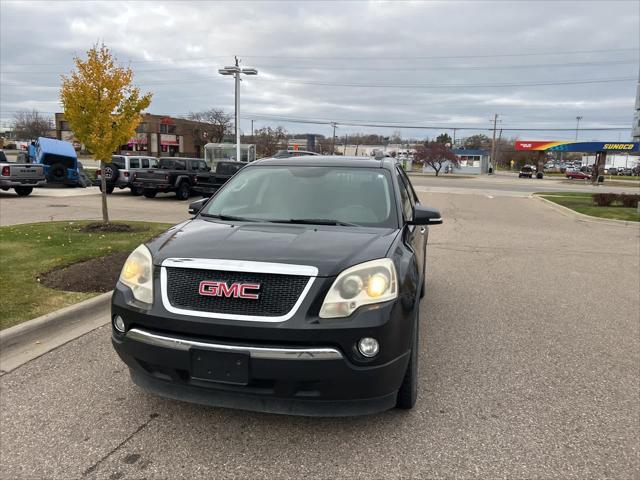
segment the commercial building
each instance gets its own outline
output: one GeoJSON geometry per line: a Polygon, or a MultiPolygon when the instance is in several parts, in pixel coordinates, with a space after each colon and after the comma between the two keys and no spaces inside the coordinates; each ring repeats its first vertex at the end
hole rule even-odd
{"type": "MultiPolygon", "coordinates": [[[[201,122],[161,115],[145,113],[133,137],[125,144],[120,146],[117,153],[125,154],[134,152],[154,156],[185,156],[202,158],[204,154],[204,146],[210,141],[206,136],[207,125],[201,122]]],[[[62,113],[55,113],[56,138],[72,142],[78,149],[81,147],[79,142],[75,137],[62,113]]]]}

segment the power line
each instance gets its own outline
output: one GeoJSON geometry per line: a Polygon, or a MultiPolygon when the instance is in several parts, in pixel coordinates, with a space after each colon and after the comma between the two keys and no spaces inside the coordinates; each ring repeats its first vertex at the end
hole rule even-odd
{"type": "Polygon", "coordinates": [[[282,83],[289,83],[306,85],[325,86],[352,87],[363,88],[483,88],[533,86],[548,86],[571,85],[620,82],[633,81],[638,81],[633,77],[622,77],[620,78],[580,80],[570,80],[539,82],[507,83],[463,84],[376,84],[354,83],[342,83],[326,82],[306,81],[282,79],[261,79],[264,81],[282,83]]]}
{"type": "MultiPolygon", "coordinates": [[[[584,50],[539,52],[502,53],[486,54],[448,55],[422,56],[407,56],[397,55],[389,56],[371,55],[349,56],[320,56],[306,55],[302,56],[286,55],[262,55],[234,54],[200,57],[196,57],[184,58],[170,61],[177,62],[183,62],[203,60],[209,60],[213,58],[224,59],[228,59],[232,58],[236,55],[247,58],[283,59],[281,60],[296,59],[356,60],[359,59],[371,61],[372,60],[402,60],[409,59],[414,60],[437,59],[489,58],[515,57],[530,56],[543,56],[574,55],[600,53],[640,51],[638,48],[622,48],[620,49],[606,49],[584,50]]],[[[59,63],[6,63],[0,63],[0,66],[10,65],[25,66],[59,65],[59,63]]],[[[156,63],[167,62],[167,58],[162,60],[129,60],[124,63],[156,63]]]]}
{"type": "MultiPolygon", "coordinates": [[[[611,83],[631,81],[637,81],[636,77],[621,77],[619,78],[589,79],[581,80],[565,80],[541,82],[499,83],[493,83],[473,84],[469,83],[455,84],[387,84],[363,83],[319,82],[315,81],[280,79],[269,79],[261,78],[259,82],[268,82],[281,84],[285,83],[292,84],[335,87],[378,88],[493,88],[516,87],[550,86],[611,83]]],[[[135,86],[141,87],[160,86],[169,86],[187,84],[209,83],[218,77],[203,77],[202,79],[186,81],[139,83],[135,86]]],[[[29,85],[17,83],[3,83],[4,87],[8,86],[17,87],[34,87],[55,88],[59,85],[29,85]]]]}
{"type": "MultiPolygon", "coordinates": [[[[340,67],[322,65],[305,66],[293,65],[285,65],[277,64],[273,65],[257,64],[257,67],[269,70],[329,70],[376,71],[395,71],[454,70],[485,70],[551,68],[584,67],[588,67],[606,65],[634,65],[639,62],[631,60],[612,60],[614,61],[560,63],[532,64],[490,65],[450,65],[434,67],[367,67],[350,66],[340,67]]],[[[166,72],[188,70],[194,70],[203,68],[203,65],[193,65],[180,67],[153,69],[136,69],[133,74],[166,72]]],[[[0,71],[0,74],[6,74],[10,75],[21,74],[27,75],[54,74],[65,74],[68,72],[58,71],[29,71],[25,70],[13,71],[6,71],[0,71]]]]}
{"type": "Polygon", "coordinates": [[[267,58],[290,59],[343,59],[347,60],[364,59],[370,60],[375,59],[391,60],[396,59],[440,59],[481,58],[516,57],[523,56],[532,56],[561,55],[576,54],[599,53],[630,51],[638,51],[638,48],[624,48],[622,49],[577,50],[571,51],[536,52],[520,53],[475,54],[469,55],[447,55],[425,56],[404,56],[400,55],[388,56],[381,56],[377,55],[369,56],[313,56],[309,55],[301,56],[269,55],[241,55],[247,58],[267,58]]]}
{"type": "MultiPolygon", "coordinates": [[[[358,122],[354,121],[311,119],[304,119],[264,114],[247,114],[243,119],[259,119],[292,123],[327,125],[335,124],[339,126],[355,126],[377,128],[421,129],[432,130],[465,130],[492,131],[492,128],[469,126],[443,125],[421,125],[393,123],[376,123],[379,121],[366,121],[358,122]]],[[[505,131],[575,131],[575,127],[570,128],[556,127],[542,128],[534,127],[530,128],[522,127],[515,127],[513,128],[501,128],[505,131]]],[[[631,131],[630,127],[584,127],[580,131],[631,131]]]]}

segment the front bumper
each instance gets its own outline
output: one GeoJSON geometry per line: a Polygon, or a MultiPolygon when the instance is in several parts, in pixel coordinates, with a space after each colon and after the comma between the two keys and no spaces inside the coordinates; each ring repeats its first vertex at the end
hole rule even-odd
{"type": "MultiPolygon", "coordinates": [[[[368,414],[383,411],[393,407],[409,361],[411,335],[416,312],[400,299],[357,311],[348,319],[320,321],[310,313],[315,311],[314,302],[333,280],[318,278],[296,314],[288,320],[276,323],[215,319],[181,315],[165,310],[159,297],[150,310],[136,308],[129,289],[118,283],[114,292],[111,316],[119,315],[124,319],[126,335],[113,329],[112,341],[114,348],[130,369],[132,380],[142,388],[165,397],[209,405],[297,415],[334,416],[368,414]],[[247,363],[246,370],[238,379],[231,367],[230,380],[205,378],[197,372],[194,357],[202,351],[247,363]],[[356,342],[364,336],[376,338],[380,343],[380,353],[373,359],[364,358],[357,351],[356,342]]],[[[220,368],[218,358],[206,359],[220,368]]]]}
{"type": "Polygon", "coordinates": [[[385,366],[358,367],[350,363],[337,349],[329,347],[272,347],[205,342],[181,337],[171,337],[133,328],[125,335],[114,334],[112,338],[113,345],[121,358],[130,368],[132,380],[143,389],[169,398],[214,406],[296,415],[325,416],[336,416],[369,414],[387,410],[395,405],[398,386],[407,366],[408,352],[385,366]],[[223,355],[232,352],[248,362],[249,377],[246,382],[211,381],[193,376],[193,362],[198,353],[204,351],[223,355]]]}

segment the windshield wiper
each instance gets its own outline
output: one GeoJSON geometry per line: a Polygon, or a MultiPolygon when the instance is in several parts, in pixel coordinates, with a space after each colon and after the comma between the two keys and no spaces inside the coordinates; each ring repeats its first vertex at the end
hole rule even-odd
{"type": "Polygon", "coordinates": [[[231,221],[240,221],[255,222],[260,220],[255,219],[237,216],[228,215],[220,214],[213,214],[201,213],[200,215],[204,217],[210,218],[214,218],[222,220],[231,221]]]}
{"type": "Polygon", "coordinates": [[[329,225],[342,226],[360,227],[361,225],[341,221],[333,219],[319,219],[309,218],[307,219],[291,219],[269,220],[270,222],[277,223],[303,224],[329,225]]]}

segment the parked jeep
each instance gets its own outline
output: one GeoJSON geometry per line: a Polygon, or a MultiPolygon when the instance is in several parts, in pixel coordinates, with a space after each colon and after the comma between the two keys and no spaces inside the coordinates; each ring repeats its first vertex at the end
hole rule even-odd
{"type": "Polygon", "coordinates": [[[172,157],[161,157],[158,162],[158,168],[138,171],[134,174],[133,185],[136,188],[141,188],[145,197],[150,198],[154,198],[158,192],[175,192],[178,199],[185,200],[189,198],[193,187],[197,181],[196,176],[202,173],[209,172],[209,168],[203,159],[194,158],[172,157]]]}
{"type": "Polygon", "coordinates": [[[36,141],[31,143],[28,148],[28,156],[31,164],[39,164],[43,166],[47,182],[72,186],[78,186],[80,182],[77,154],[72,144],[68,142],[50,138],[43,137],[39,137],[36,141]]]}
{"type": "Polygon", "coordinates": [[[247,164],[246,162],[226,161],[217,162],[217,163],[211,171],[202,173],[198,175],[197,174],[195,186],[191,189],[196,193],[201,195],[204,197],[210,197],[228,180],[247,164]]]}
{"type": "MultiPolygon", "coordinates": [[[[135,156],[113,155],[111,163],[107,164],[104,168],[104,172],[106,183],[106,192],[109,194],[113,192],[115,188],[123,189],[130,188],[132,195],[141,195],[143,192],[142,188],[136,188],[133,184],[133,178],[135,173],[150,169],[157,168],[158,164],[158,159],[154,157],[144,156],[135,156]]],[[[102,170],[97,170],[97,178],[101,189],[101,182],[102,170]]]]}
{"type": "Polygon", "coordinates": [[[33,188],[42,186],[46,183],[45,180],[44,167],[41,165],[36,165],[28,163],[17,163],[9,162],[4,152],[0,149],[0,189],[7,191],[13,187],[18,196],[26,196],[32,193],[33,188]]]}

